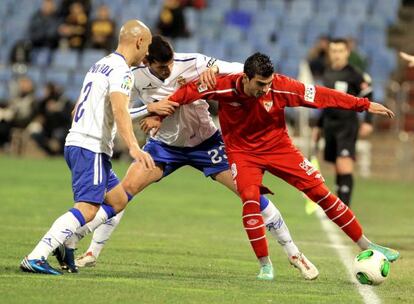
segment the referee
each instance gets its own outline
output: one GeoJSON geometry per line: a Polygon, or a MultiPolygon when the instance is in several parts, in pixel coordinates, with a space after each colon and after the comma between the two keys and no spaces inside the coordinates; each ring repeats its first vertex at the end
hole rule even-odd
{"type": "MultiPolygon", "coordinates": [[[[356,112],[352,111],[332,108],[324,109],[318,122],[318,126],[313,131],[313,138],[316,145],[322,133],[325,140],[324,160],[335,164],[337,195],[346,205],[350,205],[351,198],[353,187],[353,172],[356,148],[356,141],[358,136],[365,137],[373,131],[371,115],[365,115],[364,120],[360,125],[359,119],[356,112]]],[[[325,70],[322,79],[324,86],[352,95],[371,99],[372,93],[369,76],[361,72],[349,64],[350,48],[346,39],[334,39],[329,42],[328,51],[329,65],[325,70]]]]}

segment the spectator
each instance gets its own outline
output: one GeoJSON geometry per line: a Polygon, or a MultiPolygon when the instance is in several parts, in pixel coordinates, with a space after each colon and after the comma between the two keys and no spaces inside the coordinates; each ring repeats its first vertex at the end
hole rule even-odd
{"type": "Polygon", "coordinates": [[[88,22],[88,18],[83,6],[81,2],[73,2],[70,6],[69,10],[69,14],[65,18],[63,24],[60,25],[58,30],[63,44],[67,44],[68,47],[74,49],[83,49],[86,39],[87,30],[88,22]]]}
{"type": "Polygon", "coordinates": [[[88,17],[90,16],[91,8],[91,0],[61,0],[61,2],[59,8],[58,13],[61,18],[65,18],[70,12],[70,6],[74,3],[76,2],[81,4],[83,7],[85,12],[88,17]]]}
{"type": "Polygon", "coordinates": [[[35,118],[29,127],[30,135],[41,148],[49,155],[62,154],[66,135],[71,123],[71,114],[72,106],[69,100],[64,97],[61,89],[53,83],[47,83],[44,88],[44,98],[39,103],[35,118]]]}
{"type": "Polygon", "coordinates": [[[179,0],[164,0],[164,3],[160,13],[158,22],[157,23],[157,29],[161,35],[172,38],[187,37],[190,35],[186,27],[186,22],[182,6],[179,0]]]}
{"type": "Polygon", "coordinates": [[[31,42],[33,47],[48,47],[53,49],[57,47],[58,41],[58,36],[57,29],[59,24],[59,20],[56,11],[56,5],[54,0],[43,0],[40,10],[35,13],[31,18],[28,30],[29,38],[31,42]]]}
{"type": "Polygon", "coordinates": [[[184,7],[192,7],[199,10],[204,9],[206,6],[206,1],[204,0],[181,0],[181,5],[184,7]]]}
{"type": "Polygon", "coordinates": [[[309,51],[308,58],[309,66],[313,76],[316,82],[321,79],[326,67],[328,63],[328,58],[327,53],[330,39],[326,36],[321,36],[316,43],[313,48],[309,51]]]}
{"type": "Polygon", "coordinates": [[[348,45],[350,49],[350,55],[348,60],[350,65],[354,66],[355,67],[361,71],[365,71],[366,70],[368,65],[367,62],[366,58],[363,57],[357,50],[356,42],[354,38],[350,37],[347,38],[348,45]]]}
{"type": "Polygon", "coordinates": [[[109,7],[105,5],[100,5],[97,11],[97,17],[91,22],[90,27],[90,39],[92,48],[101,49],[107,50],[108,52],[112,50],[114,46],[115,38],[115,32],[116,26],[115,22],[111,19],[111,15],[109,7]]]}
{"type": "Polygon", "coordinates": [[[32,80],[26,76],[22,76],[17,81],[17,91],[14,97],[11,98],[9,103],[5,107],[0,109],[0,147],[9,142],[10,140],[12,128],[25,129],[32,119],[35,106],[34,86],[32,80]]]}

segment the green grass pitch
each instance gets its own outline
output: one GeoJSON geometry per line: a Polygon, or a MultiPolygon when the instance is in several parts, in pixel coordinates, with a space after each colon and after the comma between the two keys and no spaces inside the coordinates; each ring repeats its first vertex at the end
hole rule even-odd
{"type": "MultiPolygon", "coordinates": [[[[211,181],[192,168],[184,168],[159,183],[152,185],[132,201],[121,223],[104,250],[96,268],[82,269],[80,274],[66,274],[60,277],[27,274],[18,271],[19,262],[34,246],[56,218],[72,206],[72,198],[69,172],[62,158],[47,160],[23,160],[0,156],[0,303],[223,303],[364,303],[322,229],[317,217],[305,215],[303,198],[296,190],[274,177],[266,176],[265,182],[276,194],[272,199],[281,210],[295,240],[301,249],[319,268],[320,276],[316,281],[305,281],[294,268],[289,265],[286,257],[279,245],[269,237],[271,254],[276,271],[276,279],[272,282],[260,282],[255,279],[258,267],[242,226],[240,218],[241,205],[237,197],[218,184],[211,181]]],[[[413,232],[414,192],[410,182],[390,182],[359,179],[356,184],[353,207],[369,238],[379,243],[394,247],[402,253],[401,259],[392,265],[389,280],[374,289],[384,303],[413,303],[414,269],[414,236],[413,232]]],[[[123,175],[127,167],[126,163],[115,163],[115,169],[119,176],[123,175]]],[[[80,243],[79,254],[88,247],[89,237],[80,243]]],[[[358,250],[349,240],[344,241],[356,254],[358,250]]],[[[54,266],[54,257],[49,257],[54,266]]]]}

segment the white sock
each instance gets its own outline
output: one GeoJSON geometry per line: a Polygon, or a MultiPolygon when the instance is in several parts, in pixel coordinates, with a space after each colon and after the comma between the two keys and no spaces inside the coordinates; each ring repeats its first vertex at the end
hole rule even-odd
{"type": "Polygon", "coordinates": [[[288,228],[283,219],[280,212],[273,203],[269,199],[269,204],[261,213],[263,217],[264,222],[267,228],[275,239],[281,245],[288,256],[289,257],[296,255],[300,252],[298,248],[293,241],[288,228]]]}
{"type": "Polygon", "coordinates": [[[123,210],[115,216],[110,219],[109,219],[103,224],[98,227],[94,232],[92,240],[88,249],[87,252],[92,252],[93,255],[97,258],[98,258],[103,248],[113,232],[118,225],[124,213],[124,210],[123,210]]]}
{"type": "Polygon", "coordinates": [[[93,220],[87,223],[83,226],[76,230],[76,232],[66,241],[65,242],[65,246],[69,248],[75,249],[77,245],[77,243],[87,235],[92,232],[98,227],[103,224],[107,219],[108,221],[108,215],[105,210],[101,207],[100,207],[96,215],[93,220]]]}
{"type": "Polygon", "coordinates": [[[65,242],[65,240],[69,239],[80,226],[79,220],[71,212],[67,212],[58,218],[53,224],[47,233],[43,237],[34,249],[28,256],[28,259],[39,259],[43,256],[46,260],[51,252],[59,246],[65,242]]]}

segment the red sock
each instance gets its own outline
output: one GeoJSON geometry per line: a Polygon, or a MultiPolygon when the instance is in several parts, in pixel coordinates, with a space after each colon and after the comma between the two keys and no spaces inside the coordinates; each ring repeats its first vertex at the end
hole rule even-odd
{"type": "Polygon", "coordinates": [[[362,234],[362,228],[351,209],[347,206],[335,195],[331,193],[325,184],[321,184],[313,188],[304,191],[307,196],[321,207],[329,218],[336,224],[355,242],[361,238],[362,234]]]}
{"type": "Polygon", "coordinates": [[[268,256],[268,245],[267,240],[265,236],[266,231],[264,222],[262,216],[260,212],[260,202],[259,204],[260,195],[259,188],[255,186],[250,186],[241,193],[241,197],[243,202],[243,211],[242,216],[243,224],[249,239],[252,247],[258,259],[259,258],[268,256]]]}

